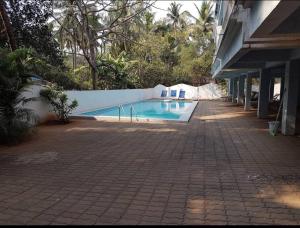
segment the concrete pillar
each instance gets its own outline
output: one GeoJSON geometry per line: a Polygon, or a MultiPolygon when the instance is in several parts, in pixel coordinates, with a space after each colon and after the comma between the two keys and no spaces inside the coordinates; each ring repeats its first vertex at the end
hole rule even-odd
{"type": "Polygon", "coordinates": [[[275,79],[273,76],[270,80],[269,93],[269,100],[271,101],[273,99],[274,93],[274,83],[275,79]]]}
{"type": "Polygon", "coordinates": [[[294,135],[296,131],[296,121],[297,113],[298,95],[300,75],[300,59],[296,59],[298,60],[292,60],[286,63],[285,72],[284,91],[283,98],[282,127],[282,134],[287,135],[294,135]]]}
{"type": "Polygon", "coordinates": [[[258,107],[257,114],[258,118],[266,118],[268,115],[269,96],[269,92],[270,76],[270,70],[268,69],[263,69],[261,70],[260,71],[260,75],[259,90],[258,103],[258,107]]]}
{"type": "Polygon", "coordinates": [[[234,85],[233,85],[234,83],[234,79],[230,78],[232,79],[229,79],[229,95],[232,96],[233,94],[233,89],[234,85]]]}
{"type": "Polygon", "coordinates": [[[281,80],[280,84],[281,82],[280,87],[280,102],[281,100],[283,95],[284,87],[284,83],[285,77],[283,76],[282,75],[281,80]]]}
{"type": "Polygon", "coordinates": [[[244,102],[244,91],[245,77],[246,76],[242,75],[238,78],[238,89],[237,100],[238,104],[243,104],[244,102]]]}
{"type": "Polygon", "coordinates": [[[245,99],[244,110],[246,111],[250,110],[251,106],[251,99],[252,83],[252,78],[250,74],[248,74],[246,78],[246,84],[245,99]]]}
{"type": "Polygon", "coordinates": [[[227,96],[230,96],[230,79],[225,79],[227,88],[227,96]]]}
{"type": "Polygon", "coordinates": [[[235,103],[237,102],[236,98],[237,100],[237,86],[238,82],[237,84],[237,78],[233,78],[232,81],[233,79],[233,85],[232,98],[232,102],[235,103]]]}

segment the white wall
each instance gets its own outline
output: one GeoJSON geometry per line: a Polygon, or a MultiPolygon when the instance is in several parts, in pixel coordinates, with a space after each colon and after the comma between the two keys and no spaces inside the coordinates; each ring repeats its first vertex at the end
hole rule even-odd
{"type": "MultiPolygon", "coordinates": [[[[168,90],[167,98],[169,98],[171,90],[177,89],[177,98],[181,89],[186,91],[185,96],[186,99],[191,99],[195,100],[200,99],[217,99],[224,95],[223,94],[217,85],[211,83],[206,85],[198,87],[195,87],[184,84],[180,84],[169,87],[162,85],[158,85],[154,88],[142,89],[133,89],[111,90],[99,90],[77,91],[74,90],[70,91],[64,91],[67,95],[70,102],[75,99],[78,101],[78,107],[74,110],[72,114],[77,114],[88,111],[109,107],[116,106],[116,105],[130,103],[142,100],[157,98],[161,98],[161,90],[168,90]]],[[[51,113],[48,111],[51,109],[40,101],[35,101],[26,104],[25,107],[33,110],[37,114],[41,122],[47,119],[51,113]]],[[[43,86],[37,85],[30,86],[27,91],[22,94],[27,98],[32,97],[39,97],[39,93],[42,87],[43,86]]]]}
{"type": "Polygon", "coordinates": [[[185,96],[186,99],[191,99],[195,100],[202,99],[217,99],[223,96],[225,96],[217,84],[210,83],[202,86],[196,87],[191,86],[184,84],[180,84],[169,87],[167,87],[160,85],[154,87],[153,98],[160,98],[161,94],[161,92],[163,89],[167,90],[167,98],[169,98],[171,93],[171,90],[177,90],[177,97],[178,99],[180,89],[184,90],[186,91],[185,96]]]}
{"type": "Polygon", "coordinates": [[[30,101],[24,104],[24,108],[30,109],[33,110],[39,121],[43,122],[47,117],[50,113],[48,110],[49,110],[49,106],[48,105],[44,103],[39,99],[40,95],[39,96],[40,90],[44,87],[40,85],[32,85],[28,87],[27,87],[23,93],[21,94],[26,98],[37,98],[33,101],[30,101]]]}
{"type": "Polygon", "coordinates": [[[180,90],[182,90],[186,91],[185,94],[185,98],[188,99],[197,99],[197,87],[190,86],[185,84],[179,84],[177,85],[176,85],[169,87],[169,92],[170,90],[169,95],[171,92],[171,90],[177,90],[177,98],[178,98],[180,90]]]}
{"type": "Polygon", "coordinates": [[[70,101],[76,99],[79,105],[73,112],[73,114],[78,114],[83,112],[90,111],[103,108],[110,107],[122,104],[130,103],[142,100],[156,98],[161,98],[161,90],[168,90],[167,97],[168,99],[170,96],[171,90],[177,89],[177,98],[178,98],[180,89],[184,90],[186,91],[185,96],[186,99],[191,99],[195,100],[200,99],[217,99],[224,95],[223,94],[216,84],[211,83],[206,85],[198,87],[195,87],[184,84],[180,84],[169,87],[160,84],[153,88],[143,89],[133,89],[111,90],[105,90],[83,91],[65,91],[70,101]]]}
{"type": "Polygon", "coordinates": [[[73,114],[81,113],[82,112],[89,111],[101,108],[110,107],[115,106],[121,104],[129,103],[152,98],[153,88],[147,89],[132,89],[112,90],[108,90],[74,91],[65,91],[70,101],[76,99],[78,102],[78,106],[73,112],[73,114]]]}
{"type": "Polygon", "coordinates": [[[163,90],[167,90],[168,92],[168,87],[167,87],[163,85],[160,84],[156,86],[152,89],[152,98],[160,98],[161,94],[162,89],[163,90]]]}

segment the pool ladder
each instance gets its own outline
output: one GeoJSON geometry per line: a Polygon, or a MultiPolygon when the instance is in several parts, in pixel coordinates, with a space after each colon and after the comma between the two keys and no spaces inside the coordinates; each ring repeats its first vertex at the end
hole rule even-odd
{"type": "Polygon", "coordinates": [[[119,122],[121,119],[121,109],[122,109],[125,115],[125,111],[123,105],[120,105],[118,106],[119,110],[119,122]]]}
{"type": "MultiPolygon", "coordinates": [[[[137,114],[137,113],[132,105],[130,107],[130,119],[132,123],[133,117],[133,113],[135,113],[136,120],[138,121],[137,114]]],[[[121,119],[121,110],[123,110],[124,115],[125,113],[125,111],[123,105],[120,105],[118,106],[119,110],[119,122],[121,119]]]]}

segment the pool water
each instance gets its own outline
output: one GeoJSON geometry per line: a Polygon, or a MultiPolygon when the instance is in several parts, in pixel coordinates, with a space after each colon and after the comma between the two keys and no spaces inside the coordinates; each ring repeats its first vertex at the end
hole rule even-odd
{"type": "Polygon", "coordinates": [[[195,105],[195,101],[173,100],[146,100],[137,102],[123,105],[120,110],[118,106],[87,112],[85,112],[80,115],[85,116],[92,116],[115,117],[119,117],[119,113],[121,110],[121,117],[131,117],[131,108],[132,106],[132,115],[134,118],[159,119],[176,120],[180,120],[187,121],[189,117],[194,109],[195,105]]]}

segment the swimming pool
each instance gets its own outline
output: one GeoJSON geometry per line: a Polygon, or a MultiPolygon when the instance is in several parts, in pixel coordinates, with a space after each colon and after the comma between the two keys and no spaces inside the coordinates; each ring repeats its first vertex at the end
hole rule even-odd
{"type": "Polygon", "coordinates": [[[112,117],[119,118],[119,113],[122,119],[123,117],[130,118],[131,116],[131,109],[132,111],[132,117],[140,119],[148,119],[148,120],[152,119],[171,120],[184,121],[188,121],[193,111],[197,104],[197,101],[173,100],[157,100],[151,99],[153,100],[145,100],[137,102],[122,105],[120,109],[119,106],[116,106],[82,113],[78,116],[93,117],[112,117]]]}

